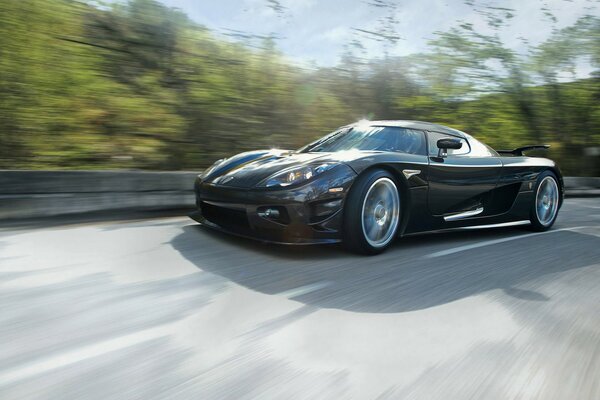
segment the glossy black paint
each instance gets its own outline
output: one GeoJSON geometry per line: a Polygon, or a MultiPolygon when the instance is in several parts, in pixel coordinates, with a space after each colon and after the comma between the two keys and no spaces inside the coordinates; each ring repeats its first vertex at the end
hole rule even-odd
{"type": "MultiPolygon", "coordinates": [[[[443,157],[379,151],[351,151],[335,153],[304,153],[280,150],[264,150],[239,154],[228,159],[198,178],[195,184],[198,212],[191,217],[208,226],[236,234],[273,242],[300,244],[340,242],[343,225],[344,200],[357,176],[372,168],[381,168],[390,171],[396,179],[401,195],[402,221],[398,232],[399,236],[433,230],[525,220],[529,218],[535,180],[542,171],[551,170],[557,175],[562,193],[564,188],[560,171],[552,160],[514,155],[486,157],[451,156],[443,157]],[[324,164],[337,164],[333,168],[298,185],[282,188],[260,187],[261,182],[275,173],[295,166],[324,164]],[[476,216],[447,222],[444,217],[474,209],[482,206],[483,212],[476,216]],[[275,206],[285,217],[282,221],[264,217],[264,209],[275,206]],[[403,170],[421,171],[407,180],[403,170]]],[[[462,132],[432,124],[413,121],[379,121],[370,123],[376,125],[409,127],[427,132],[439,132],[466,139],[462,132]]]]}
{"type": "Polygon", "coordinates": [[[437,147],[440,149],[459,149],[462,147],[462,143],[458,140],[454,139],[441,139],[437,141],[437,147]]]}
{"type": "MultiPolygon", "coordinates": [[[[201,213],[206,204],[219,207],[226,210],[236,210],[244,212],[238,218],[247,220],[225,226],[218,220],[206,220],[200,213],[192,217],[205,225],[219,228],[239,235],[253,237],[264,240],[283,243],[326,243],[339,241],[339,230],[341,226],[343,199],[357,175],[348,165],[341,164],[300,186],[289,188],[279,188],[275,189],[238,187],[215,184],[210,176],[206,180],[198,179],[195,186],[198,208],[201,213]],[[289,218],[289,222],[284,223],[259,216],[260,208],[283,207],[289,218]],[[340,200],[338,209],[333,209],[331,214],[319,218],[316,211],[321,204],[335,201],[340,200]],[[341,192],[330,192],[329,188],[341,188],[341,192]]],[[[251,181],[259,181],[266,178],[263,167],[258,169],[257,175],[261,177],[251,181]]],[[[237,181],[247,186],[248,180],[239,178],[237,181]]],[[[247,163],[246,168],[241,176],[245,178],[249,168],[247,163]]],[[[228,176],[237,175],[230,171],[228,176]]],[[[286,160],[277,164],[287,164],[286,160]]],[[[293,157],[293,155],[286,155],[282,157],[293,157]]]]}
{"type": "Polygon", "coordinates": [[[442,215],[460,212],[477,203],[483,203],[488,201],[489,194],[495,187],[501,172],[502,166],[501,160],[495,157],[483,158],[451,157],[442,158],[430,157],[429,172],[429,210],[434,215],[442,215]]]}

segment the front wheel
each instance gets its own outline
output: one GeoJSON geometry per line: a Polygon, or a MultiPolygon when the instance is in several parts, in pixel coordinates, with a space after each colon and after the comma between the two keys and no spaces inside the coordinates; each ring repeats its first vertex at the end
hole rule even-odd
{"type": "Polygon", "coordinates": [[[530,212],[531,229],[537,231],[544,231],[549,229],[554,223],[557,217],[560,199],[560,195],[558,183],[555,175],[550,171],[545,171],[538,176],[535,188],[535,195],[530,212]]]}
{"type": "Polygon", "coordinates": [[[393,176],[384,170],[373,170],[357,178],[347,198],[344,213],[344,225],[343,238],[344,244],[349,250],[364,254],[378,254],[387,248],[396,236],[401,216],[401,207],[399,191],[393,176]]]}

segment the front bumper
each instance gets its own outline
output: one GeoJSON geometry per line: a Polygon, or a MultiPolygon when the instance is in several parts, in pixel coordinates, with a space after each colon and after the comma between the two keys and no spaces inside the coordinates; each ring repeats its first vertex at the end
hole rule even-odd
{"type": "Polygon", "coordinates": [[[216,185],[197,180],[195,187],[197,211],[189,216],[203,225],[236,235],[268,242],[288,244],[314,244],[339,242],[341,237],[343,206],[345,197],[356,175],[353,170],[343,164],[298,187],[273,189],[259,188],[248,189],[216,185]],[[264,216],[266,209],[278,209],[278,218],[264,216]],[[329,191],[333,188],[340,188],[336,191],[329,191]]]}

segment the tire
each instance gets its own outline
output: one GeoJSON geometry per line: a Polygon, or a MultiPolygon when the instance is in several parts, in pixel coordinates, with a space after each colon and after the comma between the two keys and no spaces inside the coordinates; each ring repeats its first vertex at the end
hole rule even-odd
{"type": "Polygon", "coordinates": [[[552,227],[557,217],[560,204],[560,187],[555,174],[550,171],[545,171],[538,176],[534,189],[534,195],[530,211],[530,229],[534,231],[546,231],[552,227]]]}
{"type": "Polygon", "coordinates": [[[375,169],[364,173],[356,179],[346,199],[344,208],[343,243],[347,250],[357,253],[370,255],[382,253],[395,240],[401,220],[401,209],[400,192],[393,176],[385,170],[375,169]]]}

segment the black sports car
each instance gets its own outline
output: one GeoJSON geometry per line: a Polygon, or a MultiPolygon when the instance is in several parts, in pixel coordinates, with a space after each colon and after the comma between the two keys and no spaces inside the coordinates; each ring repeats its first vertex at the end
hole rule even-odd
{"type": "Polygon", "coordinates": [[[546,230],[552,226],[563,201],[564,187],[561,173],[555,163],[549,159],[524,156],[522,152],[549,146],[528,146],[509,151],[495,151],[466,133],[436,124],[414,121],[362,121],[344,127],[296,151],[270,150],[246,152],[217,162],[198,177],[194,185],[198,211],[191,216],[202,224],[236,234],[266,241],[293,244],[329,243],[342,241],[350,250],[370,254],[382,252],[396,237],[426,231],[527,220],[535,230],[546,230]]]}

